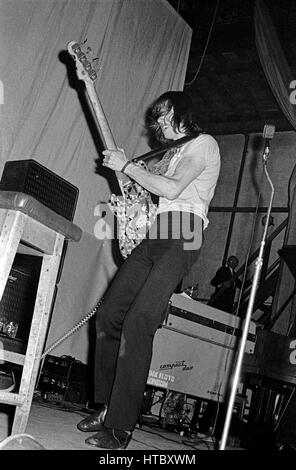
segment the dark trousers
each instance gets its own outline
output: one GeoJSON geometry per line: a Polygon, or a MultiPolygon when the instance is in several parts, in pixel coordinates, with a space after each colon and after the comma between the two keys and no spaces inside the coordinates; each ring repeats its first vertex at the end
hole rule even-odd
{"type": "Polygon", "coordinates": [[[198,250],[184,250],[184,241],[180,239],[166,240],[153,240],[145,239],[132,252],[120,269],[107,292],[103,302],[97,313],[97,337],[95,359],[95,399],[97,403],[108,403],[108,410],[105,421],[106,427],[124,430],[133,430],[137,422],[143,400],[152,354],[153,336],[163,320],[169,300],[176,287],[197,259],[198,250]]]}

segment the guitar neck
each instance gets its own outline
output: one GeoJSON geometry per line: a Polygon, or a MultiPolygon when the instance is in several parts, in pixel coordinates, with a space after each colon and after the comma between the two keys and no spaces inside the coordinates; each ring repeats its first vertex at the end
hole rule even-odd
{"type": "MultiPolygon", "coordinates": [[[[90,100],[98,123],[101,136],[103,140],[104,145],[106,149],[117,149],[117,147],[103,109],[94,87],[93,83],[86,82],[86,87],[88,94],[90,100]]],[[[116,176],[122,193],[123,193],[123,187],[126,182],[130,180],[128,177],[119,171],[115,171],[116,176]]]]}

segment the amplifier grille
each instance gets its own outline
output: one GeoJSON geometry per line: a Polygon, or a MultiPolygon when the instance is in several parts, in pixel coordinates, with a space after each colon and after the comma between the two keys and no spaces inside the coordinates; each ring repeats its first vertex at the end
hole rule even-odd
{"type": "Polygon", "coordinates": [[[0,184],[0,191],[13,191],[22,192],[33,197],[43,204],[51,209],[58,214],[71,221],[73,220],[79,192],[78,188],[34,160],[31,159],[27,160],[8,161],[5,164],[0,184]]]}

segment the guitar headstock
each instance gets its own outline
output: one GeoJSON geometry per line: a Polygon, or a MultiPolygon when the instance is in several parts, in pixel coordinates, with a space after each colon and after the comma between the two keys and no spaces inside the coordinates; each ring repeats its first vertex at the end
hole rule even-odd
{"type": "Polygon", "coordinates": [[[82,80],[86,83],[92,83],[96,80],[97,76],[96,72],[93,68],[85,53],[80,45],[74,41],[72,41],[67,44],[68,51],[74,59],[76,67],[77,73],[78,78],[82,80]]]}

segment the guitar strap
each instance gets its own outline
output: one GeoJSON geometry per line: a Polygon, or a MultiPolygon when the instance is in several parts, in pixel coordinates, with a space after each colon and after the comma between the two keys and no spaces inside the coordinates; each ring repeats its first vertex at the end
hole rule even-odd
{"type": "Polygon", "coordinates": [[[140,160],[144,161],[159,155],[163,154],[169,150],[174,148],[178,148],[187,142],[196,138],[198,135],[194,136],[187,136],[172,142],[172,143],[165,145],[167,146],[157,148],[144,154],[141,156],[135,157],[131,159],[134,161],[140,160]]]}
{"type": "Polygon", "coordinates": [[[163,157],[156,163],[153,166],[150,170],[150,172],[154,174],[161,175],[165,174],[168,168],[170,162],[173,157],[178,151],[178,147],[174,147],[168,150],[167,150],[163,157]]]}

